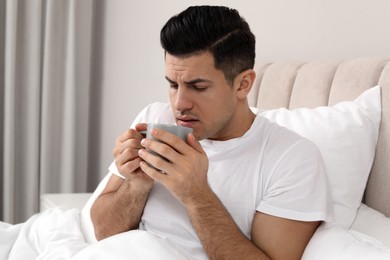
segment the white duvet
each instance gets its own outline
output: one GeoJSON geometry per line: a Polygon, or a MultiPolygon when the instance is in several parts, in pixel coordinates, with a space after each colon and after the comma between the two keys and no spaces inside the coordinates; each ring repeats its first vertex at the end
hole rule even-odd
{"type": "MultiPolygon", "coordinates": [[[[133,231],[120,234],[93,244],[87,243],[80,224],[80,211],[76,209],[67,209],[60,207],[56,207],[35,215],[23,224],[13,225],[0,222],[0,259],[51,259],[74,259],[81,260],[92,259],[96,260],[104,259],[186,259],[169,241],[144,231],[133,231]]],[[[339,259],[347,260],[372,259],[390,259],[390,249],[377,239],[352,230],[346,230],[329,225],[321,225],[307,247],[303,257],[304,260],[339,259]]]]}
{"type": "Polygon", "coordinates": [[[24,260],[33,259],[57,260],[62,259],[86,260],[89,259],[99,260],[116,259],[186,259],[167,240],[163,239],[144,231],[133,231],[117,235],[93,244],[88,244],[84,238],[80,224],[80,212],[76,209],[67,209],[60,207],[47,210],[32,217],[25,223],[16,225],[12,225],[0,222],[0,259],[24,260]]]}

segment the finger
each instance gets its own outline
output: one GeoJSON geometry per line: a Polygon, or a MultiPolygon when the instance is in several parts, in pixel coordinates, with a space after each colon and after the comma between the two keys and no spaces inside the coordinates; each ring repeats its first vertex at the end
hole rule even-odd
{"type": "Polygon", "coordinates": [[[138,132],[147,130],[147,124],[145,123],[140,123],[135,126],[135,130],[138,131],[138,132]]]}
{"type": "Polygon", "coordinates": [[[187,144],[191,146],[193,148],[200,153],[205,153],[200,143],[195,137],[192,133],[190,134],[188,134],[187,139],[187,144]]]}
{"type": "MultiPolygon", "coordinates": [[[[167,144],[157,141],[150,139],[144,139],[141,141],[141,145],[148,151],[152,151],[152,154],[156,154],[160,155],[158,158],[163,157],[164,161],[168,162],[172,164],[174,162],[179,162],[181,161],[180,157],[184,155],[176,150],[175,147],[172,147],[167,144]]],[[[145,159],[145,160],[154,165],[154,162],[148,161],[150,159],[145,159]]],[[[159,159],[156,163],[162,163],[159,159]]],[[[156,168],[160,168],[156,166],[155,164],[156,168]]]]}
{"type": "MultiPolygon", "coordinates": [[[[148,139],[144,139],[141,141],[141,145],[146,148],[155,152],[161,155],[169,161],[175,162],[180,158],[177,158],[181,155],[189,154],[188,148],[191,147],[201,154],[205,154],[205,153],[200,143],[193,134],[187,134],[187,144],[179,138],[172,138],[174,144],[165,143],[157,142],[153,140],[148,139]]],[[[168,138],[163,138],[169,143],[169,135],[168,138]]],[[[168,131],[167,134],[171,134],[168,131]]]]}
{"type": "Polygon", "coordinates": [[[118,164],[122,165],[129,161],[133,160],[137,158],[138,158],[138,150],[140,149],[134,149],[128,148],[126,149],[116,156],[115,157],[115,161],[119,163],[118,164]]]}
{"type": "Polygon", "coordinates": [[[140,161],[141,163],[142,159],[138,157],[133,160],[129,161],[128,161],[123,164],[117,163],[117,160],[116,163],[118,170],[123,176],[128,177],[128,175],[134,173],[135,171],[136,173],[140,166],[140,161]]]}
{"type": "MultiPolygon", "coordinates": [[[[128,129],[118,137],[116,141],[115,146],[112,151],[112,153],[115,157],[120,154],[125,150],[129,148],[136,148],[138,149],[142,147],[140,143],[140,140],[145,137],[137,131],[133,129],[128,129]]],[[[141,129],[144,126],[140,125],[141,129]]]]}
{"type": "Polygon", "coordinates": [[[154,152],[149,151],[145,149],[140,149],[138,154],[143,160],[152,165],[156,168],[162,171],[167,171],[167,170],[169,167],[169,162],[165,159],[158,155],[154,152]]]}
{"type": "Polygon", "coordinates": [[[126,140],[119,145],[121,149],[121,154],[124,150],[129,149],[138,149],[142,148],[141,141],[142,139],[131,138],[126,140]]]}
{"type": "Polygon", "coordinates": [[[132,138],[142,139],[143,137],[141,133],[135,129],[128,129],[122,133],[117,139],[116,142],[119,143],[120,143],[132,138]]]}
{"type": "Polygon", "coordinates": [[[161,171],[157,170],[154,168],[148,165],[145,161],[141,161],[140,164],[140,169],[145,173],[151,178],[155,180],[155,181],[162,182],[163,180],[166,176],[165,174],[161,173],[161,171]]]}
{"type": "Polygon", "coordinates": [[[128,139],[131,138],[131,137],[135,131],[134,129],[127,129],[117,137],[116,142],[116,143],[120,143],[123,142],[128,139]]]}
{"type": "Polygon", "coordinates": [[[185,141],[173,134],[169,132],[156,128],[155,128],[150,131],[151,136],[160,141],[168,145],[173,148],[178,152],[182,154],[183,154],[188,147],[185,141]]]}
{"type": "Polygon", "coordinates": [[[140,141],[141,140],[136,139],[132,138],[134,139],[129,139],[121,143],[116,144],[112,152],[115,158],[123,153],[126,153],[132,158],[136,156],[138,152],[138,149],[142,148],[140,141]],[[131,152],[134,154],[129,154],[129,152],[131,152]]]}

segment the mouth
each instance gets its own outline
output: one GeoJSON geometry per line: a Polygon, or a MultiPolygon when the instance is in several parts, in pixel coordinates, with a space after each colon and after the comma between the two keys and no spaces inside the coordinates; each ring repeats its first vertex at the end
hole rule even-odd
{"type": "Polygon", "coordinates": [[[176,121],[178,125],[186,127],[194,128],[195,124],[199,122],[199,120],[194,117],[188,116],[181,116],[176,118],[176,121]]]}

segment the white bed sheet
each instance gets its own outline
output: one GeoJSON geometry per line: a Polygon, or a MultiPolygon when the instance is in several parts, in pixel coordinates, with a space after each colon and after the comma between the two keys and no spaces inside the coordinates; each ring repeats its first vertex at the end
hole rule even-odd
{"type": "MultiPolygon", "coordinates": [[[[79,260],[92,259],[96,260],[107,259],[186,259],[175,246],[165,239],[156,236],[145,231],[134,231],[123,233],[95,243],[88,243],[81,224],[80,209],[68,209],[61,207],[55,207],[35,215],[23,224],[13,225],[0,222],[0,259],[18,260],[23,259],[66,259],[79,260]]],[[[338,260],[361,260],[372,259],[379,260],[390,259],[390,249],[387,245],[388,241],[388,225],[390,220],[374,210],[362,205],[353,226],[354,230],[347,230],[328,224],[321,225],[309,243],[304,253],[303,260],[338,260]]]]}

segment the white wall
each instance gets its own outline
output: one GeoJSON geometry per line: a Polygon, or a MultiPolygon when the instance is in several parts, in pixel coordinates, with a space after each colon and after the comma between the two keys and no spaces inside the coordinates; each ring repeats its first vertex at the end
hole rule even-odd
{"type": "Polygon", "coordinates": [[[154,101],[167,101],[167,85],[164,79],[164,71],[163,52],[159,43],[159,31],[168,18],[193,4],[226,5],[237,9],[250,25],[257,38],[257,61],[329,59],[342,59],[369,56],[390,57],[390,1],[386,0],[262,0],[251,1],[245,0],[206,1],[159,0],[108,0],[105,6],[105,32],[103,65],[101,79],[102,88],[100,130],[99,173],[102,177],[113,158],[111,152],[116,136],[126,129],[139,111],[147,104],[154,101]]]}

